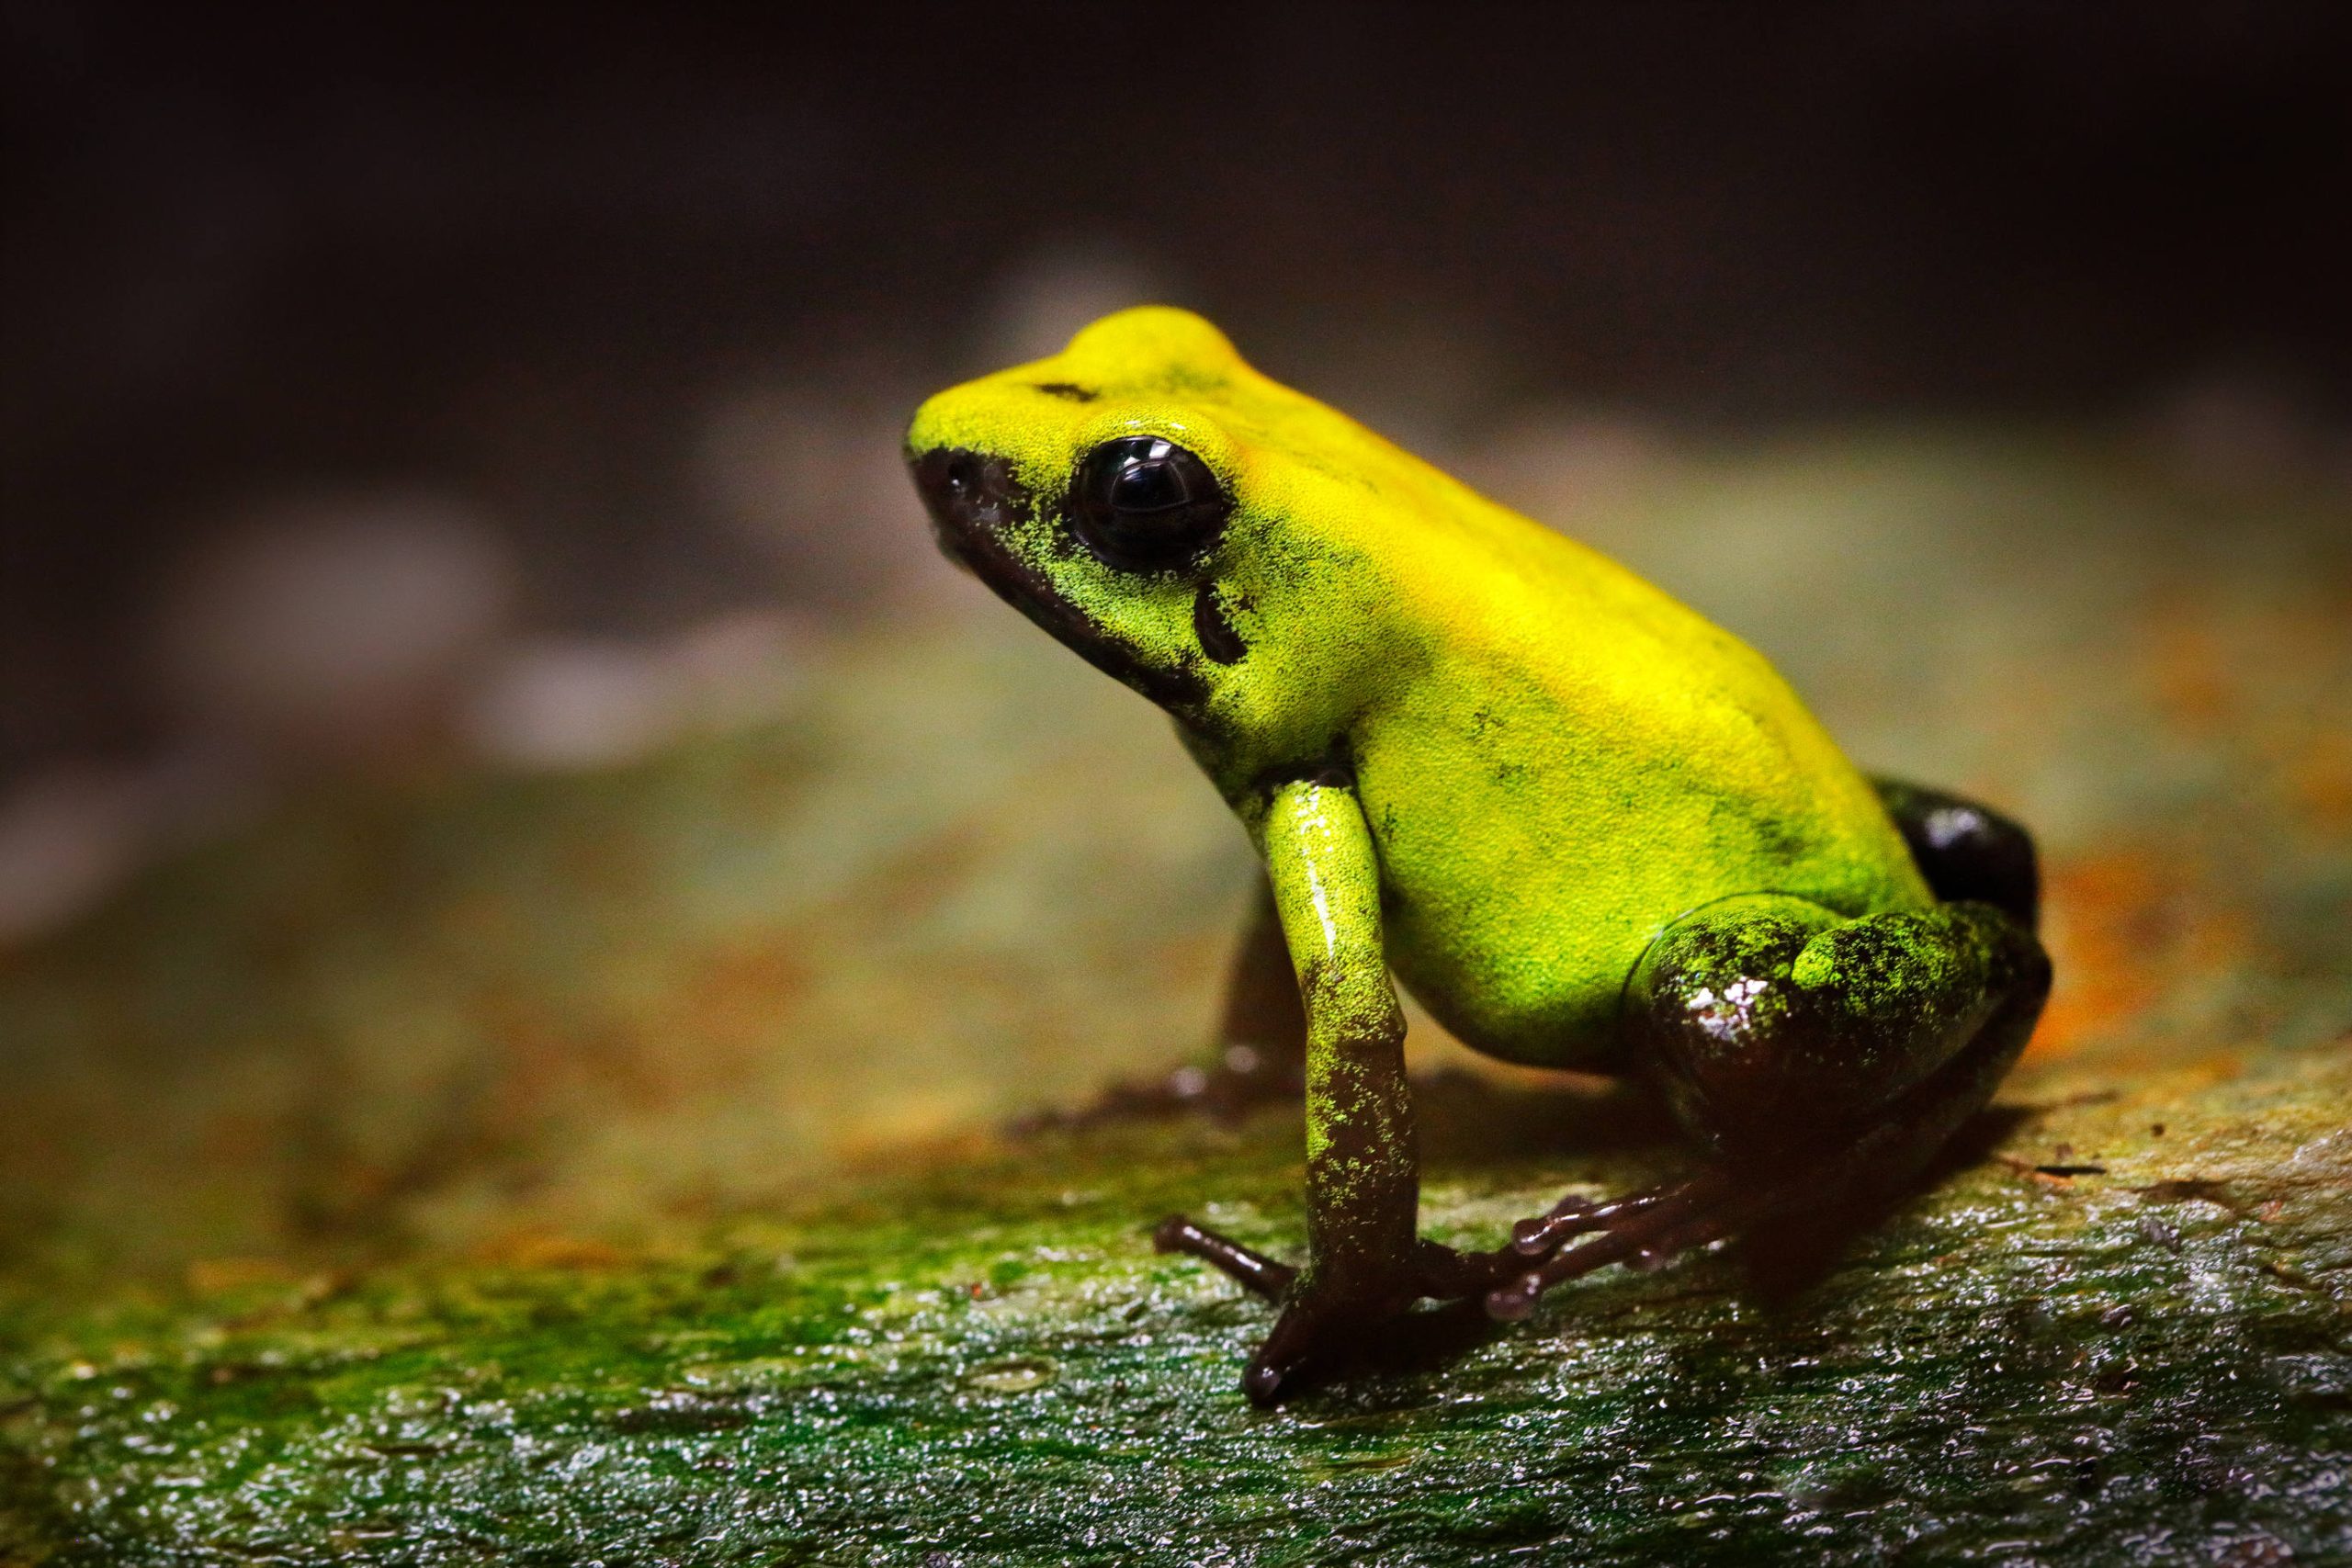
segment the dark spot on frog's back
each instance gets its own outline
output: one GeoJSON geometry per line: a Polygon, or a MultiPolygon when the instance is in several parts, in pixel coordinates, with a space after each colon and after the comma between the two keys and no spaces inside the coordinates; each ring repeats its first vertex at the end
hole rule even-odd
{"type": "Polygon", "coordinates": [[[1071,401],[1083,403],[1096,400],[1100,395],[1098,390],[1069,382],[1054,381],[1034,384],[1034,389],[1049,396],[1071,401]]]}
{"type": "Polygon", "coordinates": [[[1759,845],[1766,854],[1783,863],[1794,863],[1805,855],[1812,847],[1804,836],[1777,817],[1760,816],[1755,819],[1755,829],[1759,845]]]}

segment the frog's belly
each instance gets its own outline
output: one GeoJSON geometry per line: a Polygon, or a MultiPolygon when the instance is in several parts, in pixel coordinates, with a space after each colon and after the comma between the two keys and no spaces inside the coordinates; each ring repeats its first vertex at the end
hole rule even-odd
{"type": "Polygon", "coordinates": [[[1623,1066],[1618,1010],[1623,985],[1651,935],[1540,921],[1524,910],[1497,910],[1493,919],[1470,926],[1416,920],[1403,900],[1391,915],[1386,942],[1393,969],[1414,997],[1453,1035],[1483,1054],[1522,1064],[1592,1072],[1619,1072],[1623,1066]]]}

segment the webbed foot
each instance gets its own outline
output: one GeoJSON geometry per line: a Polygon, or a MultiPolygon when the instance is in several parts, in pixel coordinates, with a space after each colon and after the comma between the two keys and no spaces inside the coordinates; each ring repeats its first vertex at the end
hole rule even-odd
{"type": "Polygon", "coordinates": [[[1497,1277],[1483,1292],[1487,1315],[1506,1322],[1526,1318],[1545,1289],[1616,1262],[1636,1270],[1658,1268],[1677,1254],[1735,1235],[1812,1190],[1808,1185],[1747,1187],[1720,1168],[1601,1203],[1570,1194],[1544,1214],[1517,1223],[1510,1247],[1485,1257],[1496,1268],[1497,1277]]]}

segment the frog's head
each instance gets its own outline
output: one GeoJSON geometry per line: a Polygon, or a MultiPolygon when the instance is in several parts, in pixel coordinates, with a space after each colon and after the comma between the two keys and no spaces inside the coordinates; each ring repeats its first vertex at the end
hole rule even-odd
{"type": "Polygon", "coordinates": [[[1334,739],[1353,672],[1394,650],[1375,629],[1384,595],[1371,565],[1385,550],[1367,532],[1367,492],[1396,464],[1419,465],[1342,416],[1257,374],[1207,321],[1178,310],[1148,306],[1116,313],[1083,330],[1060,355],[954,388],[923,403],[908,432],[908,457],[943,550],[1066,645],[1203,733],[1257,739],[1254,753],[1311,751],[1334,739]]]}

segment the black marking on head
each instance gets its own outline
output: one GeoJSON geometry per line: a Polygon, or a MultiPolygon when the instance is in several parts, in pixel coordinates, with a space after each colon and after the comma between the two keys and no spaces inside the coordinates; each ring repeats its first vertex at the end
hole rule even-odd
{"type": "Polygon", "coordinates": [[[1196,594],[1193,616],[1195,634],[1204,653],[1216,663],[1229,665],[1238,662],[1248,652],[1247,644],[1225,615],[1219,604],[1216,585],[1212,582],[1204,582],[1196,594]]]}
{"type": "Polygon", "coordinates": [[[1097,390],[1073,383],[1057,381],[1034,384],[1034,389],[1049,396],[1071,401],[1083,403],[1097,400],[1101,393],[1097,390]]]}

